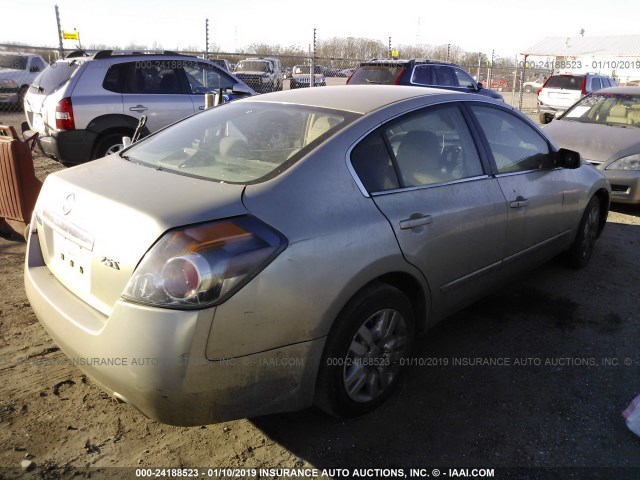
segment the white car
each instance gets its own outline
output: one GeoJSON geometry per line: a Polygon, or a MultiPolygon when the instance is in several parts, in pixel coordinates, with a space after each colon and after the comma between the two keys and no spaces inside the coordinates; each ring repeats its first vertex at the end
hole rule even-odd
{"type": "Polygon", "coordinates": [[[604,74],[594,73],[577,74],[571,73],[551,75],[544,83],[538,94],[538,108],[540,116],[540,123],[545,124],[550,122],[556,114],[563,112],[587,94],[604,88],[616,86],[614,80],[604,74]]]}
{"type": "Polygon", "coordinates": [[[47,64],[40,55],[12,53],[2,53],[0,56],[0,105],[10,105],[18,108],[22,108],[24,97],[30,85],[42,71],[46,68],[47,64]]]}

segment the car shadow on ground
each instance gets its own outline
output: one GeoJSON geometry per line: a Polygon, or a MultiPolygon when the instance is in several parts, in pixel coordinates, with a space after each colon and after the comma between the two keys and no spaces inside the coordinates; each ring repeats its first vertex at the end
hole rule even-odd
{"type": "MultiPolygon", "coordinates": [[[[626,253],[617,250],[615,245],[635,236],[636,250],[640,245],[637,226],[609,224],[591,264],[581,272],[566,268],[559,258],[430,329],[417,343],[413,366],[407,367],[399,391],[381,408],[365,416],[347,420],[334,419],[315,409],[288,414],[272,415],[251,420],[266,435],[318,468],[512,467],[603,466],[640,466],[640,439],[627,430],[620,413],[640,391],[637,373],[640,363],[637,343],[630,345],[626,338],[640,338],[640,319],[637,296],[621,303],[620,288],[601,275],[626,259],[626,253]]],[[[636,264],[634,277],[631,282],[640,279],[636,264]]]]}
{"type": "Polygon", "coordinates": [[[640,218],[640,205],[620,204],[611,204],[610,209],[611,211],[624,214],[629,215],[640,218]]]}

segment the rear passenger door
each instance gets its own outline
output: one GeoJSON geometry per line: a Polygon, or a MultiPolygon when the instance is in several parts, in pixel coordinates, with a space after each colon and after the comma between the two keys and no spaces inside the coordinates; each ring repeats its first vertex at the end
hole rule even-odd
{"type": "Polygon", "coordinates": [[[122,100],[125,114],[138,118],[143,115],[147,116],[147,128],[153,132],[194,113],[194,109],[187,87],[187,80],[184,72],[182,60],[150,59],[123,64],[122,68],[126,68],[126,79],[123,91],[122,100]]]}
{"type": "Polygon", "coordinates": [[[352,166],[375,203],[388,220],[406,260],[420,269],[429,283],[433,302],[439,309],[436,314],[446,313],[475,298],[490,286],[499,269],[503,253],[507,224],[507,210],[504,197],[495,178],[487,175],[461,108],[454,103],[426,108],[404,116],[376,130],[351,151],[352,166]]]}

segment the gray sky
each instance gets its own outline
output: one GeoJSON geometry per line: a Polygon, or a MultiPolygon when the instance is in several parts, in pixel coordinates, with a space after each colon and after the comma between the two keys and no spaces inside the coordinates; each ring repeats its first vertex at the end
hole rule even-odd
{"type": "MultiPolygon", "coordinates": [[[[465,0],[429,2],[425,0],[367,1],[328,0],[311,2],[307,0],[240,0],[223,2],[219,0],[113,0],[107,1],[58,0],[63,30],[79,30],[83,44],[115,44],[124,46],[132,42],[150,47],[155,41],[167,49],[181,49],[193,46],[204,49],[205,17],[210,19],[210,42],[219,45],[223,51],[233,52],[254,43],[293,45],[306,49],[312,41],[313,27],[317,29],[317,39],[354,36],[380,40],[386,45],[390,36],[393,46],[404,44],[457,44],[467,51],[481,51],[489,54],[493,48],[498,56],[513,56],[547,36],[577,36],[582,28],[587,36],[635,34],[640,16],[640,2],[636,0],[611,0],[597,3],[591,0],[542,2],[481,2],[477,0],[465,0]]],[[[24,0],[14,8],[4,8],[0,42],[10,41],[36,45],[57,46],[57,39],[54,2],[42,0],[24,0]]],[[[72,48],[76,42],[66,40],[65,47],[72,48]]]]}

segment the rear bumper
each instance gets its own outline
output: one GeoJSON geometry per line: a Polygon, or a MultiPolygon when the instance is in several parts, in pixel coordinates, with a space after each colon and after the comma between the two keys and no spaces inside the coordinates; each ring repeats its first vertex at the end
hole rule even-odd
{"type": "Polygon", "coordinates": [[[311,405],[317,367],[324,345],[324,338],[300,343],[240,357],[209,361],[205,354],[216,309],[182,311],[137,305],[120,301],[108,317],[95,310],[66,289],[49,271],[44,262],[37,233],[29,236],[25,268],[25,288],[31,305],[39,320],[60,348],[70,357],[71,361],[109,394],[131,405],[151,419],[174,425],[199,425],[304,408],[311,405]]]}
{"type": "MultiPolygon", "coordinates": [[[[39,136],[39,144],[44,154],[65,163],[69,163],[76,164],[83,163],[92,159],[92,154],[97,136],[96,134],[87,130],[74,130],[68,131],[52,132],[51,136],[39,136]]],[[[25,138],[31,136],[36,132],[29,130],[24,130],[23,134],[25,138]]]]}

